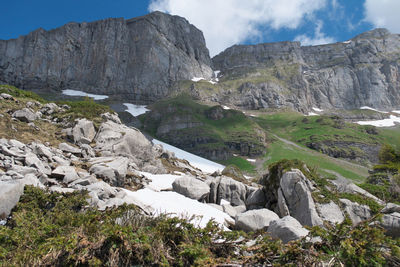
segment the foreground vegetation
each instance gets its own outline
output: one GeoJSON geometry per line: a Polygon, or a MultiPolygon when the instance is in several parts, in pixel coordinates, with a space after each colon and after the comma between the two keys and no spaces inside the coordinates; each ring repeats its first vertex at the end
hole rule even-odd
{"type": "Polygon", "coordinates": [[[102,212],[88,207],[86,200],[87,196],[85,192],[79,192],[64,194],[47,192],[27,185],[18,205],[13,210],[12,215],[6,226],[0,226],[0,266],[26,265],[43,266],[89,265],[94,266],[159,265],[164,266],[211,266],[224,263],[268,264],[279,265],[306,266],[323,262],[330,262],[337,265],[344,264],[348,266],[375,266],[400,264],[399,242],[386,237],[382,229],[377,226],[371,226],[366,222],[353,228],[348,220],[335,227],[329,227],[325,230],[317,227],[311,229],[310,237],[284,245],[281,241],[273,239],[265,232],[251,233],[246,234],[238,231],[223,231],[212,221],[203,229],[194,227],[189,220],[162,216],[157,218],[142,215],[137,207],[124,205],[116,209],[112,209],[102,212]],[[319,236],[323,239],[313,243],[306,240],[313,236],[319,236]],[[251,244],[245,245],[248,240],[256,240],[251,244]]]}

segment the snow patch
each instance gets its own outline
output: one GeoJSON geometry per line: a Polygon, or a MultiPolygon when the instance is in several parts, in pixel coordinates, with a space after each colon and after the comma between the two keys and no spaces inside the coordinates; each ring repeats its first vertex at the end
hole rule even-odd
{"type": "Polygon", "coordinates": [[[230,202],[224,199],[221,199],[220,203],[221,207],[223,205],[230,205],[230,202]]]}
{"type": "Polygon", "coordinates": [[[135,117],[145,113],[150,110],[148,109],[147,109],[145,105],[139,105],[128,103],[123,103],[123,105],[127,107],[127,109],[126,111],[135,117]]]}
{"type": "Polygon", "coordinates": [[[390,115],[390,118],[386,119],[379,120],[365,121],[357,121],[356,123],[360,125],[372,125],[378,127],[389,127],[396,126],[396,124],[400,124],[400,117],[390,115]]]}
{"type": "Polygon", "coordinates": [[[323,112],[323,110],[315,107],[312,108],[312,109],[317,112],[323,112]]]}
{"type": "Polygon", "coordinates": [[[256,162],[256,159],[247,159],[247,161],[252,162],[256,162]]]}
{"type": "Polygon", "coordinates": [[[201,81],[202,80],[206,80],[202,77],[193,77],[191,80],[195,82],[201,81]]]}
{"type": "Polygon", "coordinates": [[[218,76],[221,71],[219,70],[218,70],[214,71],[214,73],[215,79],[213,79],[217,82],[219,82],[219,80],[218,76]]]}
{"type": "Polygon", "coordinates": [[[364,107],[360,107],[360,109],[365,110],[370,110],[375,111],[381,113],[385,113],[385,114],[389,112],[381,111],[380,111],[376,109],[366,106],[362,106],[364,107]]]}
{"type": "Polygon", "coordinates": [[[230,110],[231,108],[227,106],[223,105],[222,104],[222,108],[225,110],[230,110]]]}
{"type": "Polygon", "coordinates": [[[349,44],[353,41],[350,40],[346,41],[342,42],[342,43],[347,44],[349,44]]]}
{"type": "Polygon", "coordinates": [[[172,185],[176,178],[181,177],[181,175],[165,174],[153,174],[145,172],[139,172],[143,175],[151,180],[151,182],[146,186],[154,191],[171,190],[172,190],[172,185]]]}
{"type": "Polygon", "coordinates": [[[94,99],[95,100],[103,100],[108,98],[108,96],[106,95],[99,95],[87,93],[82,91],[67,89],[63,90],[62,89],[62,94],[70,96],[81,96],[85,97],[86,96],[94,99]]]}
{"type": "Polygon", "coordinates": [[[222,165],[206,159],[190,153],[165,143],[156,139],[154,139],[151,141],[155,144],[160,144],[164,147],[163,148],[169,151],[174,152],[176,157],[178,158],[187,160],[191,165],[207,173],[212,173],[216,171],[221,171],[226,167],[222,165]]]}
{"type": "Polygon", "coordinates": [[[0,226],[2,226],[6,225],[7,221],[5,220],[0,220],[0,226]]]}
{"type": "Polygon", "coordinates": [[[156,192],[147,188],[133,192],[127,189],[123,189],[126,193],[124,200],[129,204],[134,204],[144,209],[148,212],[155,216],[162,214],[166,214],[172,217],[178,217],[187,219],[193,216],[198,216],[192,223],[198,227],[204,228],[211,219],[223,226],[224,226],[227,231],[227,226],[234,223],[234,220],[227,214],[208,205],[186,197],[175,192],[156,192]]]}
{"type": "Polygon", "coordinates": [[[313,112],[309,112],[306,116],[318,116],[319,114],[313,112]]]}
{"type": "Polygon", "coordinates": [[[394,110],[391,112],[395,113],[400,114],[400,110],[394,110]]]}
{"type": "Polygon", "coordinates": [[[244,175],[242,175],[248,180],[255,178],[250,176],[244,175]]]}

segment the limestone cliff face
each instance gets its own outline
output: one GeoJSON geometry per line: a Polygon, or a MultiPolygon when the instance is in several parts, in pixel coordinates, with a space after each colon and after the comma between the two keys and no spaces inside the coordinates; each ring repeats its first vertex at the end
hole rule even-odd
{"type": "Polygon", "coordinates": [[[304,112],[308,111],[313,107],[325,109],[352,109],[364,106],[369,106],[385,110],[389,110],[400,107],[400,35],[390,33],[384,29],[378,29],[362,34],[346,42],[325,45],[301,47],[299,42],[290,42],[270,43],[255,45],[242,45],[230,47],[212,59],[214,69],[221,71],[220,86],[224,90],[216,90],[216,94],[205,96],[215,101],[228,102],[237,106],[248,109],[289,107],[304,112]]]}
{"type": "Polygon", "coordinates": [[[159,12],[155,12],[145,16],[126,20],[122,18],[109,19],[88,23],[70,23],[56,29],[48,31],[39,29],[25,36],[10,40],[0,40],[0,80],[27,89],[49,88],[58,89],[76,89],[99,94],[115,95],[122,99],[149,101],[160,99],[168,95],[170,86],[174,81],[190,79],[194,77],[203,77],[207,79],[212,77],[211,62],[202,32],[189,23],[183,18],[176,16],[172,16],[159,12]]]}

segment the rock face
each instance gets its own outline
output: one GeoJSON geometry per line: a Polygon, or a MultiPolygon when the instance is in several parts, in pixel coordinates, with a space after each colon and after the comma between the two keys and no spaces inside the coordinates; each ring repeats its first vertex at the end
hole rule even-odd
{"type": "Polygon", "coordinates": [[[286,216],[282,218],[271,222],[268,228],[268,232],[270,232],[271,236],[274,237],[280,238],[284,243],[286,243],[290,241],[299,239],[305,236],[310,232],[304,228],[296,219],[290,216],[286,216]]]}
{"type": "Polygon", "coordinates": [[[126,20],[122,18],[109,19],[88,23],[70,23],[56,29],[48,31],[39,29],[25,36],[10,40],[0,40],[0,81],[15,85],[21,88],[42,88],[75,89],[82,90],[86,92],[110,95],[116,95],[120,98],[144,101],[150,101],[162,98],[168,94],[168,89],[174,81],[191,79],[195,77],[203,77],[208,80],[212,77],[211,62],[202,32],[189,23],[183,18],[176,16],[172,16],[159,12],[155,12],[145,16],[126,20]]]}
{"type": "Polygon", "coordinates": [[[254,231],[263,229],[268,227],[269,226],[271,221],[278,220],[279,216],[275,213],[274,212],[267,209],[259,209],[257,210],[253,210],[247,211],[243,213],[238,214],[235,219],[235,227],[241,230],[248,231],[254,231]]]}
{"type": "MultiPolygon", "coordinates": [[[[233,78],[238,81],[238,86],[214,94],[210,97],[215,100],[249,109],[290,107],[296,110],[305,112],[310,111],[311,107],[318,107],[325,110],[333,108],[342,109],[354,109],[363,106],[369,106],[384,110],[391,110],[400,106],[400,65],[399,61],[400,53],[400,35],[391,33],[384,29],[378,29],[362,34],[346,42],[315,46],[303,46],[298,42],[289,42],[269,43],[254,45],[236,45],[227,49],[212,59],[214,69],[221,71],[220,83],[222,88],[225,79],[233,78]]],[[[208,97],[202,95],[200,90],[194,90],[204,98],[208,97]]]]}
{"type": "Polygon", "coordinates": [[[199,200],[203,200],[207,197],[208,197],[210,190],[210,188],[206,183],[195,178],[190,176],[185,176],[178,178],[173,182],[172,186],[174,191],[183,195],[189,198],[199,200]]]}

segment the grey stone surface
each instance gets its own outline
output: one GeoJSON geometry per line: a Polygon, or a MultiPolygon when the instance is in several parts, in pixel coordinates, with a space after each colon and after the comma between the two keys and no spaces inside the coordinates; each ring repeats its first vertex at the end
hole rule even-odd
{"type": "Polygon", "coordinates": [[[73,140],[76,143],[88,144],[88,143],[92,142],[93,138],[94,138],[96,133],[93,122],[86,119],[81,119],[77,120],[75,126],[72,128],[72,132],[71,132],[73,140]]]}
{"type": "Polygon", "coordinates": [[[353,225],[355,225],[370,218],[372,216],[371,211],[368,206],[359,204],[351,201],[347,199],[340,199],[341,204],[342,203],[344,211],[346,212],[352,221],[353,225]]]}
{"type": "Polygon", "coordinates": [[[31,122],[37,119],[37,115],[30,109],[28,108],[23,108],[23,109],[15,111],[12,115],[12,117],[24,122],[31,122]]]}
{"type": "Polygon", "coordinates": [[[191,176],[181,176],[183,177],[178,177],[172,184],[173,190],[178,193],[183,195],[189,198],[199,200],[203,200],[207,198],[210,192],[210,187],[204,182],[191,176]]]}
{"type": "Polygon", "coordinates": [[[385,214],[383,215],[381,224],[384,229],[386,230],[386,234],[390,236],[395,238],[399,238],[400,236],[400,213],[398,212],[394,212],[390,214],[385,214]]]}
{"type": "Polygon", "coordinates": [[[332,201],[328,202],[330,203],[317,204],[317,208],[322,219],[322,220],[327,221],[333,224],[338,223],[340,223],[344,221],[344,216],[339,206],[332,201]]]}
{"type": "Polygon", "coordinates": [[[20,197],[23,193],[24,186],[21,184],[17,182],[14,183],[10,182],[0,182],[0,219],[5,219],[10,213],[12,209],[18,202],[20,197]]]}
{"type": "Polygon", "coordinates": [[[288,242],[293,240],[297,240],[305,236],[310,232],[302,226],[296,219],[290,216],[286,216],[282,218],[271,222],[268,228],[268,232],[270,233],[271,237],[275,237],[281,239],[283,243],[288,243],[288,242]]]}
{"type": "Polygon", "coordinates": [[[77,148],[66,143],[60,143],[59,145],[59,149],[63,151],[63,152],[75,154],[81,154],[81,149],[77,148]]]}
{"type": "Polygon", "coordinates": [[[0,41],[0,80],[17,86],[21,88],[45,88],[76,89],[91,93],[111,95],[119,98],[146,101],[160,99],[168,94],[168,88],[177,80],[189,80],[195,77],[211,78],[213,73],[210,67],[211,62],[202,32],[189,23],[184,18],[169,15],[159,12],[155,12],[145,16],[126,20],[122,18],[113,18],[87,23],[69,23],[59,28],[47,31],[41,28],[17,39],[0,41]]]}
{"type": "Polygon", "coordinates": [[[399,205],[392,203],[387,203],[385,207],[383,208],[381,212],[385,214],[396,212],[400,213],[400,205],[399,205]]]}
{"type": "Polygon", "coordinates": [[[258,189],[250,193],[245,202],[247,209],[256,209],[265,207],[266,201],[265,193],[263,189],[258,189]]]}
{"type": "Polygon", "coordinates": [[[129,159],[125,157],[119,157],[108,157],[94,158],[90,160],[90,164],[94,164],[90,167],[89,171],[98,177],[102,179],[112,185],[117,186],[122,186],[124,183],[128,168],[129,163],[129,159]]]}
{"type": "Polygon", "coordinates": [[[390,110],[400,107],[399,72],[400,66],[398,54],[400,50],[400,36],[396,34],[390,34],[386,29],[376,29],[357,36],[346,42],[315,46],[301,46],[299,42],[287,42],[269,43],[254,45],[236,45],[229,48],[212,59],[214,70],[220,70],[222,76],[250,77],[250,82],[244,81],[235,88],[229,87],[229,90],[223,90],[210,96],[202,95],[200,90],[195,91],[204,98],[212,98],[216,101],[220,100],[246,109],[275,108],[289,107],[299,111],[306,112],[311,111],[312,106],[325,110],[334,108],[341,109],[356,109],[363,106],[368,106],[383,110],[390,110]],[[254,76],[258,77],[256,82],[251,81],[254,76]],[[265,75],[264,81],[262,77],[265,72],[273,75],[265,75]],[[280,70],[273,73],[274,68],[280,70]]]}
{"type": "MultiPolygon", "coordinates": [[[[313,226],[318,225],[322,225],[322,221],[318,214],[314,201],[311,194],[311,190],[307,183],[307,179],[300,170],[294,169],[294,170],[285,172],[282,176],[280,183],[280,187],[282,191],[287,207],[291,216],[295,218],[303,225],[313,226]]],[[[287,211],[280,211],[281,214],[283,214],[287,211]]]]}
{"type": "Polygon", "coordinates": [[[228,177],[222,176],[217,188],[216,204],[220,204],[222,199],[224,199],[231,203],[232,205],[236,206],[243,205],[245,204],[247,188],[244,184],[233,179],[228,177]]]}
{"type": "Polygon", "coordinates": [[[238,214],[235,218],[235,227],[238,229],[245,231],[254,231],[263,229],[267,228],[270,224],[270,222],[279,219],[278,215],[272,211],[267,209],[260,209],[256,210],[253,210],[247,211],[243,213],[238,214]]]}

